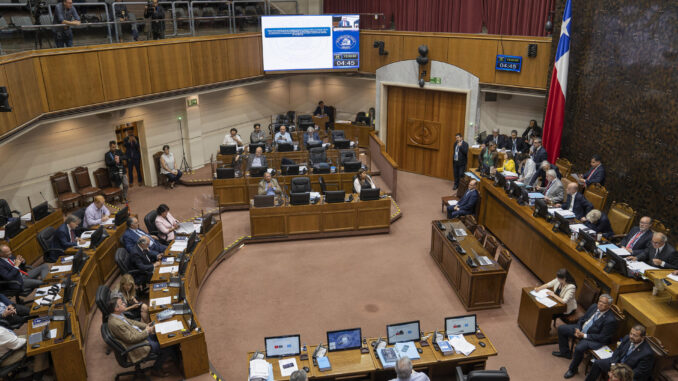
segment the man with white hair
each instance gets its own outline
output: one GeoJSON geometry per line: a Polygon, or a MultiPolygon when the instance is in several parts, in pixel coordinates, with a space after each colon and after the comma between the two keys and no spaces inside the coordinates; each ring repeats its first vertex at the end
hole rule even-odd
{"type": "Polygon", "coordinates": [[[321,140],[318,134],[313,126],[309,126],[303,136],[303,140],[304,146],[306,146],[311,143],[316,142],[320,142],[321,140]]]}
{"type": "Polygon", "coordinates": [[[558,167],[552,164],[546,160],[540,161],[539,167],[527,184],[532,186],[535,185],[537,179],[541,177],[541,182],[537,185],[541,187],[546,187],[546,172],[550,169],[554,170],[558,179],[563,178],[559,171],[558,167]]]}
{"type": "Polygon", "coordinates": [[[633,260],[642,261],[652,266],[659,267],[665,269],[678,269],[678,255],[672,245],[667,244],[667,237],[663,233],[657,232],[652,236],[651,246],[636,256],[629,256],[628,259],[633,260]]]}
{"type": "Polygon", "coordinates": [[[543,188],[538,187],[538,191],[543,189],[544,199],[548,202],[555,203],[559,203],[563,201],[564,195],[564,188],[562,183],[557,177],[555,170],[550,169],[546,171],[547,185],[543,188]]]}
{"type": "Polygon", "coordinates": [[[499,134],[499,130],[500,129],[496,128],[492,130],[492,135],[488,136],[483,144],[487,145],[491,142],[494,142],[497,147],[500,148],[504,148],[507,143],[506,139],[507,140],[505,135],[501,135],[499,134]]]}
{"type": "Polygon", "coordinates": [[[397,362],[395,366],[396,377],[390,381],[428,381],[429,377],[424,373],[417,372],[413,370],[412,361],[406,356],[400,358],[397,362]]]}

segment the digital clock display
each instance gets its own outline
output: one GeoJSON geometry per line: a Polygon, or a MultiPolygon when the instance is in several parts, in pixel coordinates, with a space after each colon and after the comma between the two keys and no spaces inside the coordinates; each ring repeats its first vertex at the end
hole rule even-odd
{"type": "Polygon", "coordinates": [[[517,72],[521,72],[522,64],[522,57],[520,56],[496,55],[496,63],[495,68],[496,70],[517,72]]]}
{"type": "Polygon", "coordinates": [[[352,53],[348,54],[334,54],[334,68],[354,68],[359,66],[359,58],[358,60],[359,55],[356,53],[352,53]]]}

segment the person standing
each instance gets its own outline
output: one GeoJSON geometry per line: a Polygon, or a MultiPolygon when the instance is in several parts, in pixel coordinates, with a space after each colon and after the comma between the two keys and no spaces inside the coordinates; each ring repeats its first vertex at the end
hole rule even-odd
{"type": "Polygon", "coordinates": [[[145,6],[144,17],[147,18],[151,18],[151,24],[152,38],[155,40],[164,39],[165,29],[165,11],[162,5],[158,5],[158,0],[153,0],[152,4],[147,5],[145,6]]]}
{"type": "Polygon", "coordinates": [[[468,144],[463,140],[463,136],[458,132],[455,137],[456,141],[454,146],[453,161],[453,165],[454,185],[453,190],[456,190],[458,187],[460,179],[463,177],[466,170],[468,149],[468,144]]]}
{"type": "Polygon", "coordinates": [[[126,150],[126,154],[128,167],[128,178],[130,185],[134,183],[134,178],[133,169],[136,168],[137,175],[138,181],[138,185],[141,186],[142,184],[142,179],[140,163],[141,158],[139,142],[137,137],[134,134],[132,130],[128,130],[128,134],[124,139],[124,146],[126,150]]]}
{"type": "Polygon", "coordinates": [[[57,48],[66,47],[73,47],[73,33],[71,27],[72,26],[80,25],[80,18],[76,10],[72,4],[72,0],[65,0],[62,2],[56,4],[55,9],[53,24],[62,24],[66,27],[59,27],[55,28],[55,40],[57,48]]]}
{"type": "Polygon", "coordinates": [[[129,184],[129,180],[123,166],[123,161],[127,157],[117,147],[116,141],[112,140],[109,143],[109,150],[105,155],[105,163],[108,169],[110,179],[113,185],[117,187],[122,185],[123,191],[123,199],[127,201],[127,196],[129,184]]]}

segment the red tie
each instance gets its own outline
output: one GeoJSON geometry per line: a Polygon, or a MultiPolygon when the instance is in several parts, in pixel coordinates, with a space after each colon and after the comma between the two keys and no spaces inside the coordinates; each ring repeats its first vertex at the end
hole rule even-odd
{"type": "Polygon", "coordinates": [[[75,242],[75,235],[73,230],[69,229],[70,231],[70,238],[71,242],[75,242]]]}
{"type": "MultiPolygon", "coordinates": [[[[15,267],[21,274],[26,275],[28,274],[20,269],[21,268],[15,267]]],[[[8,261],[14,268],[14,262],[10,259],[8,259],[8,261]]]]}
{"type": "Polygon", "coordinates": [[[594,167],[596,168],[592,169],[589,175],[586,180],[589,180],[593,174],[597,169],[599,167],[594,167]]]}
{"type": "Polygon", "coordinates": [[[644,232],[640,231],[638,232],[637,232],[629,242],[626,247],[630,249],[632,248],[639,237],[644,232]]]}
{"type": "Polygon", "coordinates": [[[545,190],[545,194],[547,192],[552,184],[552,181],[550,181],[547,186],[545,190]]]}

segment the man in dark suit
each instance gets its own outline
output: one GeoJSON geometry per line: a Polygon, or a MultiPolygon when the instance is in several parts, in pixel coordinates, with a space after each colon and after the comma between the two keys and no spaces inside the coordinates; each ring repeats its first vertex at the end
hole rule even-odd
{"type": "Polygon", "coordinates": [[[140,148],[138,138],[134,135],[132,130],[128,130],[128,135],[124,139],[124,146],[126,150],[125,154],[127,158],[128,170],[128,179],[130,184],[134,184],[134,178],[133,169],[136,168],[137,177],[139,186],[143,185],[142,184],[142,180],[140,164],[141,157],[140,152],[140,148]]]}
{"type": "Polygon", "coordinates": [[[468,189],[464,195],[455,206],[451,206],[451,205],[447,207],[447,215],[448,219],[451,219],[470,214],[474,213],[475,206],[479,197],[477,189],[477,180],[471,180],[468,185],[468,189]]]}
{"type": "Polygon", "coordinates": [[[532,158],[535,163],[540,163],[548,160],[548,157],[546,149],[542,146],[542,139],[540,138],[535,138],[533,141],[532,153],[531,154],[532,158]]]}
{"type": "Polygon", "coordinates": [[[12,325],[26,322],[30,312],[30,308],[24,305],[14,303],[8,299],[4,294],[0,294],[0,317],[12,325]]]}
{"type": "Polygon", "coordinates": [[[454,187],[453,189],[456,190],[459,184],[459,180],[463,177],[466,170],[468,149],[468,144],[463,140],[463,136],[458,132],[455,137],[456,141],[454,147],[453,159],[454,187]]]}
{"type": "Polygon", "coordinates": [[[593,229],[597,233],[601,233],[607,240],[611,239],[614,235],[609,219],[605,213],[596,209],[592,209],[585,217],[581,219],[588,228],[593,229]]]}
{"type": "Polygon", "coordinates": [[[590,163],[591,167],[588,172],[584,174],[579,176],[579,183],[586,186],[596,183],[599,183],[600,185],[604,185],[605,179],[605,170],[602,164],[600,156],[596,154],[592,156],[590,163]]]}
{"type": "Polygon", "coordinates": [[[508,140],[505,135],[500,135],[499,133],[499,129],[493,129],[492,131],[492,135],[488,136],[483,144],[488,145],[490,142],[494,142],[498,149],[499,148],[504,148],[506,145],[508,140]]]}
{"type": "MultiPolygon", "coordinates": [[[[63,250],[85,243],[85,241],[77,237],[76,229],[80,225],[81,221],[80,218],[74,215],[69,215],[63,224],[58,227],[52,240],[51,244],[51,248],[63,250]]],[[[50,252],[45,260],[50,263],[54,263],[58,258],[58,252],[50,252]]]]}
{"type": "Polygon", "coordinates": [[[17,281],[19,285],[11,285],[7,287],[11,289],[31,290],[38,287],[43,284],[42,280],[48,275],[50,267],[46,262],[25,272],[21,267],[26,262],[21,255],[14,256],[9,246],[2,244],[0,247],[0,280],[7,281],[17,281]]]}
{"type": "Polygon", "coordinates": [[[117,143],[113,140],[109,142],[109,151],[105,155],[105,163],[107,167],[112,184],[117,187],[122,185],[123,193],[123,198],[127,200],[127,193],[129,185],[129,180],[123,166],[123,160],[126,160],[126,156],[117,147],[117,143]]]}
{"type": "Polygon", "coordinates": [[[159,264],[157,255],[152,255],[149,250],[150,241],[148,237],[143,236],[138,239],[137,243],[129,253],[129,262],[130,270],[140,270],[134,273],[134,279],[136,284],[144,284],[149,282],[152,277],[154,271],[154,267],[159,264]]]}
{"type": "Polygon", "coordinates": [[[550,163],[546,160],[545,160],[541,162],[535,162],[535,166],[536,165],[540,166],[538,168],[530,180],[529,179],[528,185],[531,185],[541,187],[545,187],[547,182],[546,179],[546,172],[551,169],[555,171],[557,179],[561,179],[563,177],[559,171],[558,167],[550,163]],[[535,184],[538,178],[542,178],[539,184],[535,184]]]}
{"type": "Polygon", "coordinates": [[[624,363],[633,369],[633,381],[649,381],[654,362],[654,353],[649,344],[645,339],[646,330],[643,325],[638,324],[633,326],[629,334],[622,339],[610,358],[598,360],[594,360],[591,370],[584,381],[597,381],[599,376],[608,372],[612,364],[624,363]]]}
{"type": "Polygon", "coordinates": [[[621,242],[619,245],[632,255],[639,255],[646,249],[651,247],[651,242],[653,234],[650,228],[653,220],[649,216],[645,216],[640,219],[639,226],[632,227],[629,232],[621,242]]]}
{"type": "Polygon", "coordinates": [[[672,245],[668,244],[666,235],[662,233],[657,232],[653,234],[650,247],[646,249],[636,256],[629,256],[628,259],[631,260],[643,261],[649,265],[665,269],[678,269],[678,255],[672,245]]]}
{"type": "Polygon", "coordinates": [[[127,220],[127,225],[128,229],[124,233],[122,238],[125,249],[130,253],[137,244],[140,237],[144,236],[150,239],[149,253],[156,256],[163,254],[167,247],[158,242],[157,237],[152,236],[140,229],[137,217],[129,217],[127,220]]]}
{"type": "Polygon", "coordinates": [[[563,378],[572,378],[578,371],[578,367],[582,360],[585,352],[590,349],[597,349],[612,342],[614,333],[617,326],[617,322],[613,313],[609,311],[613,301],[612,297],[608,294],[604,294],[599,297],[597,304],[590,307],[584,316],[580,318],[576,324],[572,324],[562,325],[558,327],[558,338],[559,350],[552,353],[556,357],[573,358],[563,378]],[[570,351],[569,341],[571,337],[581,339],[575,347],[574,357],[570,351]]]}
{"type": "Polygon", "coordinates": [[[328,115],[329,110],[325,106],[323,101],[321,100],[316,108],[313,113],[314,116],[319,116],[328,115]]]}
{"type": "Polygon", "coordinates": [[[561,204],[556,204],[556,207],[559,207],[565,210],[568,210],[574,213],[576,218],[580,219],[586,215],[589,211],[593,209],[593,205],[579,192],[579,186],[575,183],[572,182],[568,184],[566,191],[567,195],[565,201],[561,204]]]}
{"type": "Polygon", "coordinates": [[[504,148],[512,153],[516,157],[518,153],[523,152],[525,144],[523,139],[518,136],[517,130],[512,130],[510,138],[506,139],[504,148]]]}

